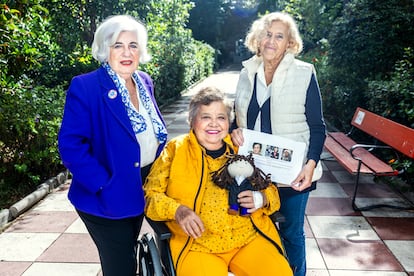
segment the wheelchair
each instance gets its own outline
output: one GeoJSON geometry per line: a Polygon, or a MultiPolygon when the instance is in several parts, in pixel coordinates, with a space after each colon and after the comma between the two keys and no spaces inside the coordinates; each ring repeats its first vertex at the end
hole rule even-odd
{"type": "MultiPolygon", "coordinates": [[[[138,260],[138,276],[176,276],[175,270],[169,245],[169,240],[172,234],[164,222],[154,221],[146,217],[145,218],[155,233],[144,233],[138,241],[138,252],[137,256],[138,260]]],[[[284,217],[280,212],[276,212],[269,216],[275,224],[275,226],[278,230],[278,223],[286,221],[284,217]]],[[[233,275],[230,271],[229,276],[233,275]]]]}
{"type": "Polygon", "coordinates": [[[155,233],[144,233],[138,241],[138,267],[139,276],[176,276],[169,246],[169,240],[171,236],[171,232],[170,231],[164,222],[154,221],[146,217],[145,218],[155,233]]]}

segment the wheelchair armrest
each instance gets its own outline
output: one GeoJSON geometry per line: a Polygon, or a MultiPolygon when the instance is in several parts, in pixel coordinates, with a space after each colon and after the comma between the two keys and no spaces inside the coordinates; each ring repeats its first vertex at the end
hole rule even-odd
{"type": "Polygon", "coordinates": [[[285,222],[285,218],[281,212],[277,211],[275,212],[269,216],[274,223],[276,223],[285,222]]]}
{"type": "Polygon", "coordinates": [[[154,221],[147,217],[144,217],[153,230],[157,241],[159,252],[161,257],[162,263],[165,269],[165,275],[170,276],[175,276],[176,274],[174,269],[174,265],[172,259],[171,252],[169,246],[169,239],[171,238],[172,234],[167,226],[164,221],[154,221]]]}
{"type": "Polygon", "coordinates": [[[171,233],[169,229],[166,225],[164,221],[156,221],[149,219],[151,218],[146,217],[147,222],[149,223],[151,227],[154,231],[158,237],[159,240],[167,240],[171,238],[171,233]]]}

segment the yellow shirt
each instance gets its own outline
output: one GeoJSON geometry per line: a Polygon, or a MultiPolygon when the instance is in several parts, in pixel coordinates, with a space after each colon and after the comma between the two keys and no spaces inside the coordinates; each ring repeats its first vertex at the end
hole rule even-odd
{"type": "MultiPolygon", "coordinates": [[[[228,190],[219,187],[213,183],[211,179],[205,183],[206,185],[199,215],[204,224],[205,231],[200,238],[194,240],[191,250],[196,251],[214,253],[220,253],[227,252],[235,248],[239,248],[253,240],[256,235],[256,232],[249,217],[236,216],[227,214],[228,206],[228,190]]],[[[217,171],[223,165],[226,160],[224,156],[214,159],[210,156],[206,156],[208,167],[210,172],[217,171]]]]}

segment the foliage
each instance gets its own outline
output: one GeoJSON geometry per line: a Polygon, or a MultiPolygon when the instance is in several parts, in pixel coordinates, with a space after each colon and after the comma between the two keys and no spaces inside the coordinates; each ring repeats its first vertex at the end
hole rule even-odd
{"type": "Polygon", "coordinates": [[[141,66],[143,70],[148,72],[154,79],[156,86],[156,95],[158,102],[163,104],[180,97],[180,92],[199,79],[206,76],[211,73],[214,66],[214,50],[209,46],[193,39],[191,35],[191,31],[185,28],[188,20],[189,14],[192,4],[186,0],[179,1],[153,1],[150,3],[151,7],[146,19],[148,27],[149,39],[149,45],[152,55],[152,62],[141,66]]]}
{"type": "MultiPolygon", "coordinates": [[[[367,94],[369,99],[367,105],[368,109],[375,113],[410,127],[414,129],[414,66],[414,48],[405,48],[405,54],[402,59],[396,62],[394,71],[390,75],[390,79],[382,81],[369,81],[367,94]]],[[[408,157],[402,156],[400,160],[395,161],[392,165],[394,168],[404,169],[404,173],[401,177],[408,183],[414,183],[414,161],[408,157]]]]}
{"type": "Polygon", "coordinates": [[[216,50],[216,59],[219,65],[221,65],[233,62],[236,48],[235,42],[244,38],[251,23],[257,16],[257,12],[260,5],[257,1],[237,0],[226,0],[212,1],[194,0],[194,7],[190,12],[188,26],[192,31],[194,38],[210,45],[216,50]]]}
{"type": "Polygon", "coordinates": [[[59,157],[56,151],[56,133],[59,126],[63,106],[62,99],[63,90],[61,86],[50,90],[33,79],[37,75],[34,73],[42,67],[42,62],[52,57],[57,46],[53,42],[51,34],[46,30],[49,24],[48,11],[41,6],[38,1],[21,1],[12,1],[7,4],[0,4],[1,11],[0,18],[1,22],[0,35],[2,42],[0,46],[0,80],[1,86],[0,101],[0,207],[4,207],[3,204],[11,202],[20,196],[25,192],[30,191],[42,180],[55,173],[60,164],[59,157]]]}
{"type": "Polygon", "coordinates": [[[193,35],[195,39],[206,42],[214,46],[219,43],[222,29],[221,27],[223,26],[226,14],[226,6],[224,1],[212,1],[194,0],[194,6],[191,10],[188,24],[188,28],[192,30],[193,35]]]}
{"type": "Polygon", "coordinates": [[[367,103],[368,109],[375,113],[393,120],[410,127],[414,129],[414,66],[414,48],[406,48],[406,52],[402,59],[396,62],[394,71],[390,75],[390,80],[375,81],[377,80],[369,81],[367,94],[369,99],[367,103]]]}
{"type": "Polygon", "coordinates": [[[53,0],[44,0],[42,4],[50,11],[51,24],[49,26],[48,31],[54,34],[53,38],[55,42],[59,47],[47,61],[43,63],[41,69],[37,71],[36,79],[51,87],[63,82],[69,83],[73,76],[90,71],[100,66],[92,57],[90,53],[90,49],[93,39],[94,33],[99,23],[109,16],[115,14],[123,14],[128,13],[142,20],[143,16],[147,14],[147,6],[144,1],[127,1],[123,0],[111,1],[107,0],[103,1],[87,1],[69,0],[65,1],[53,0]]]}
{"type": "MultiPolygon", "coordinates": [[[[368,80],[387,79],[396,61],[404,55],[404,48],[412,46],[414,42],[414,6],[412,0],[387,0],[383,1],[367,0],[352,0],[345,5],[341,16],[334,21],[328,40],[330,45],[329,62],[329,78],[332,83],[330,92],[332,101],[325,104],[326,113],[341,120],[349,120],[357,106],[366,107],[367,100],[368,80]],[[344,112],[338,116],[337,110],[341,110],[344,112]]],[[[343,122],[339,121],[336,126],[342,127],[343,122]]]]}
{"type": "Polygon", "coordinates": [[[57,150],[57,134],[60,124],[60,118],[63,111],[64,91],[62,87],[58,87],[51,89],[41,86],[37,86],[32,80],[24,78],[12,86],[3,89],[0,98],[0,132],[1,136],[0,145],[0,205],[2,205],[16,199],[11,195],[16,192],[30,191],[42,181],[63,170],[57,150]]]}
{"type": "Polygon", "coordinates": [[[199,80],[204,78],[212,74],[215,62],[215,58],[214,58],[216,54],[214,48],[213,48],[207,44],[191,39],[192,42],[185,45],[183,54],[182,55],[182,61],[184,70],[184,78],[182,81],[182,88],[183,90],[190,86],[199,80]]]}
{"type": "Polygon", "coordinates": [[[320,41],[328,38],[332,23],[340,14],[343,8],[344,4],[342,1],[330,0],[315,1],[311,0],[289,0],[284,10],[295,17],[304,43],[304,53],[320,47],[320,41]]]}
{"type": "Polygon", "coordinates": [[[48,24],[47,15],[47,11],[41,6],[37,4],[27,4],[23,10],[18,10],[5,4],[0,4],[1,11],[0,18],[0,36],[1,40],[0,65],[1,72],[0,78],[3,87],[6,82],[16,80],[25,74],[29,74],[41,66],[41,61],[47,59],[48,55],[52,54],[55,46],[52,42],[50,34],[46,30],[48,24]]]}
{"type": "Polygon", "coordinates": [[[399,160],[392,160],[395,161],[390,164],[393,168],[401,171],[402,169],[402,173],[399,177],[409,186],[409,190],[414,191],[414,162],[413,160],[406,157],[403,157],[399,160]]]}
{"type": "Polygon", "coordinates": [[[178,97],[177,90],[180,91],[184,88],[182,85],[185,69],[183,65],[182,57],[185,52],[185,47],[191,42],[191,36],[188,30],[183,29],[188,16],[189,4],[185,1],[171,1],[165,2],[151,1],[151,11],[147,16],[148,31],[150,38],[149,47],[152,51],[153,57],[153,61],[156,65],[153,71],[147,70],[155,80],[157,89],[156,93],[157,99],[163,102],[168,99],[174,99],[178,97]]]}
{"type": "Polygon", "coordinates": [[[145,1],[105,0],[98,1],[74,0],[67,0],[63,1],[57,0],[44,1],[45,7],[49,10],[52,15],[53,30],[56,34],[56,40],[63,50],[68,53],[72,52],[77,48],[79,43],[86,42],[86,45],[90,46],[93,40],[93,36],[98,24],[111,15],[128,13],[142,20],[145,16],[148,8],[145,1]]]}

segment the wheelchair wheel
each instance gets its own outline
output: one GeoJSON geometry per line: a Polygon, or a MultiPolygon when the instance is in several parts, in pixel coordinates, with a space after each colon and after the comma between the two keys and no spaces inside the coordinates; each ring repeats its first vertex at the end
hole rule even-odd
{"type": "Polygon", "coordinates": [[[138,260],[139,270],[139,276],[162,276],[163,272],[159,254],[159,252],[154,239],[151,233],[145,233],[138,242],[139,248],[138,260]]]}

